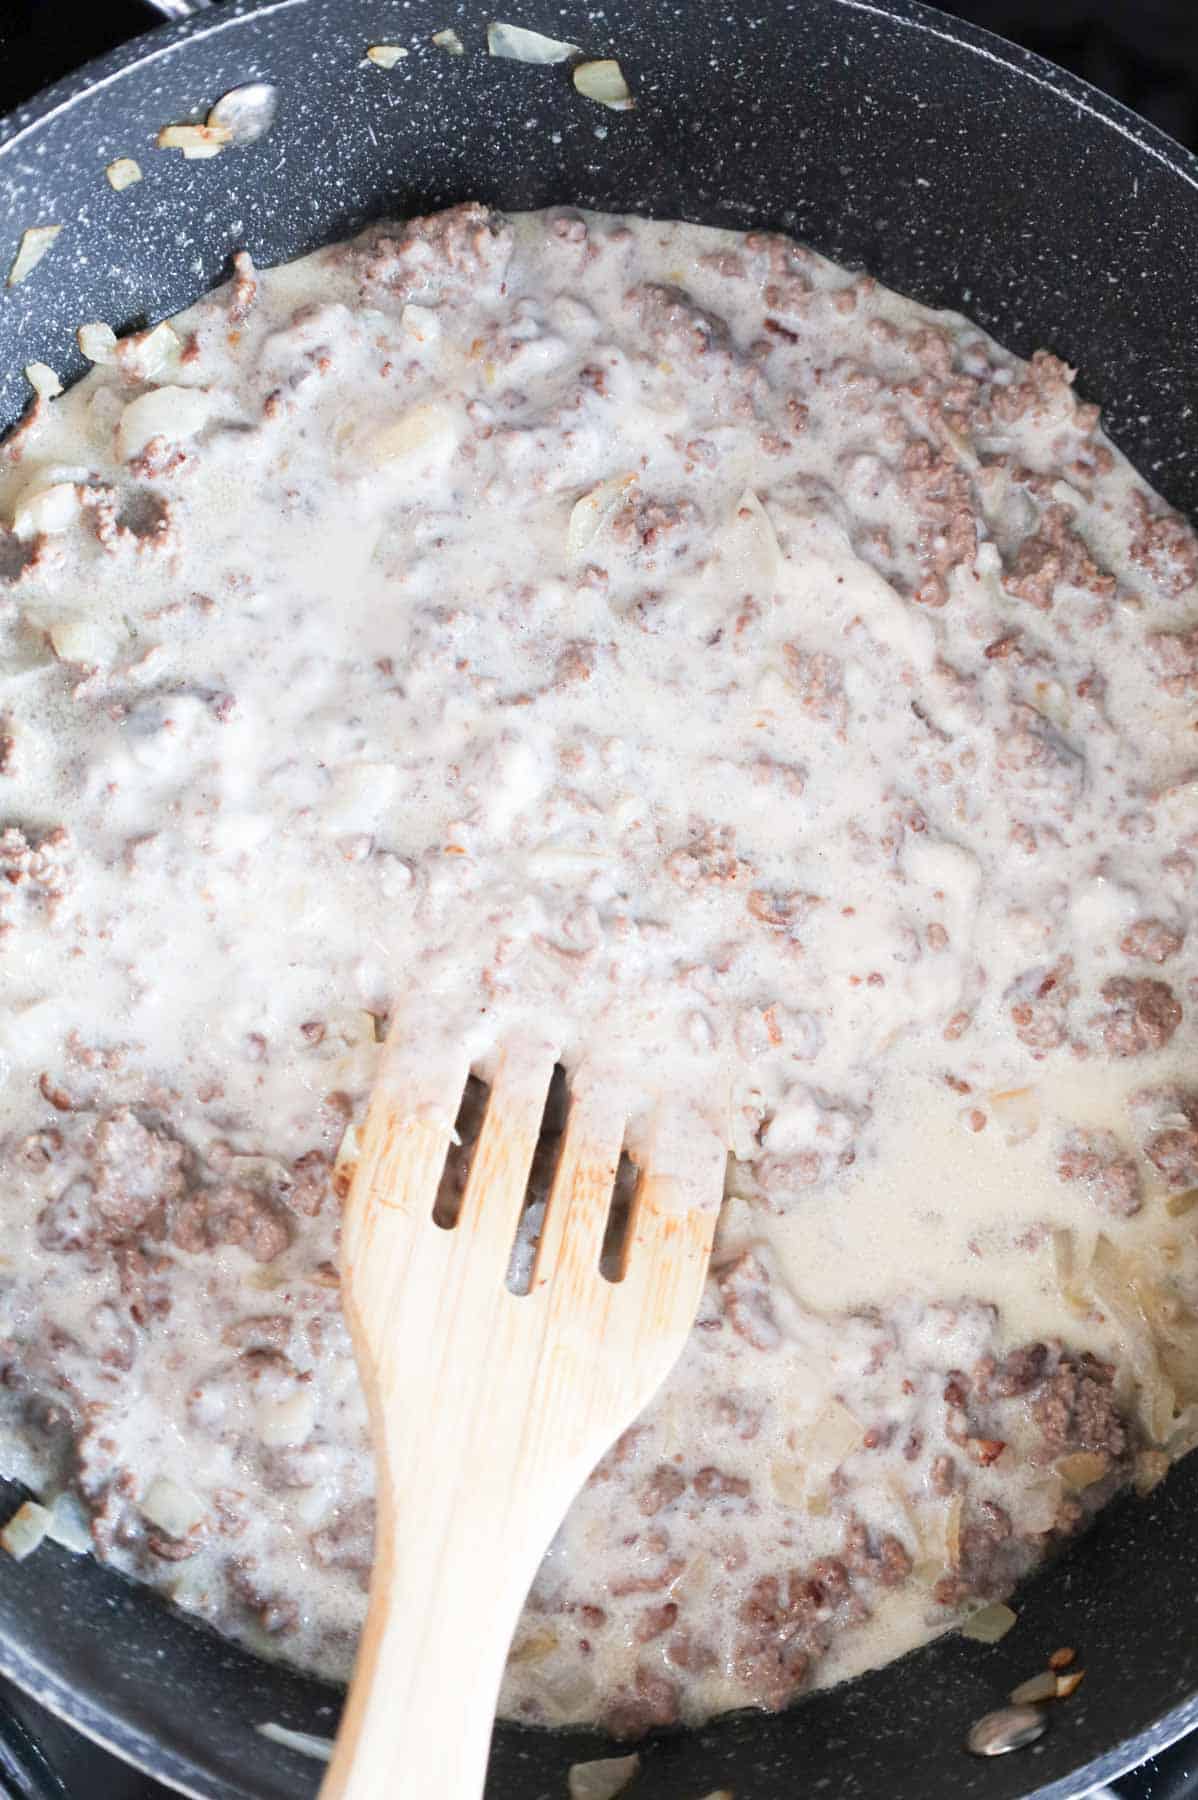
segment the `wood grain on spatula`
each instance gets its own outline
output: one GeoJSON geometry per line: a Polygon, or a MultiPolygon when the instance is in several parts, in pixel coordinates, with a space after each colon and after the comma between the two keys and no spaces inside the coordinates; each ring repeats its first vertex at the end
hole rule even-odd
{"type": "Polygon", "coordinates": [[[390,1048],[370,1108],[343,1223],[342,1292],[373,1421],[378,1505],[370,1603],[352,1684],[321,1800],[474,1800],[482,1792],[498,1688],[515,1625],[540,1558],[586,1475],[657,1390],[685,1343],[703,1288],[723,1182],[719,1158],[697,1159],[687,1175],[686,1147],[658,1138],[636,1185],[617,1281],[600,1274],[600,1258],[626,1121],[597,1089],[572,1097],[528,1293],[512,1294],[505,1282],[553,1069],[549,1050],[512,1050],[502,1059],[491,1091],[456,1223],[450,1230],[434,1222],[433,1208],[468,1067],[448,1070],[439,1097],[402,1079],[400,1056],[390,1048]]]}

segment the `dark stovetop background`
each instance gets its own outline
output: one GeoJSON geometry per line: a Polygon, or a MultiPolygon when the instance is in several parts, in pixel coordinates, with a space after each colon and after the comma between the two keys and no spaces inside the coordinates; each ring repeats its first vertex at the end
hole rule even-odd
{"type": "MultiPolygon", "coordinates": [[[[1198,150],[1198,0],[940,0],[942,9],[1032,48],[1114,96],[1190,147],[1198,150]]],[[[0,0],[0,115],[92,57],[148,28],[156,19],[149,6],[135,0],[0,0]]],[[[0,1682],[0,1706],[11,1708],[7,1724],[0,1715],[0,1800],[170,1800],[166,1790],[101,1753],[0,1682]],[[14,1716],[32,1735],[23,1745],[13,1727],[14,1716]],[[38,1768],[39,1744],[51,1768],[38,1768]]],[[[1120,1800],[1198,1800],[1198,1751],[1193,1740],[1116,1785],[1120,1800]]]]}

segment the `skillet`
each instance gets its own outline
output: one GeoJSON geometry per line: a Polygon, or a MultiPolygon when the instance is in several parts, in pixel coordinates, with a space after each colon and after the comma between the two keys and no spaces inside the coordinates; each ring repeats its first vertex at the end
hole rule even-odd
{"type": "MultiPolygon", "coordinates": [[[[234,247],[269,265],[349,233],[372,217],[432,209],[469,197],[512,208],[566,203],[737,227],[777,227],[925,302],[960,307],[1019,354],[1046,346],[1075,364],[1118,444],[1175,506],[1198,511],[1198,163],[1152,127],[1035,56],[905,0],[608,0],[599,12],[576,0],[515,0],[499,14],[619,57],[640,102],[633,114],[602,113],[573,94],[567,72],[488,60],[480,0],[262,0],[205,13],[122,47],[20,109],[0,136],[0,266],[28,224],[65,226],[49,256],[25,285],[0,294],[0,428],[17,419],[28,397],[20,367],[38,357],[69,378],[82,371],[73,327],[91,317],[124,329],[174,312],[223,277],[234,247]],[[253,79],[277,85],[280,113],[260,143],[193,164],[152,148],[159,125],[198,116],[224,91],[253,79]],[[137,156],[146,180],[115,195],[101,172],[116,155],[137,156]],[[367,43],[399,41],[412,55],[387,74],[361,60],[367,43]],[[468,53],[451,59],[430,43],[432,33],[452,24],[468,53]]],[[[741,1716],[649,1741],[627,1800],[693,1800],[725,1787],[738,1799],[1065,1800],[1110,1779],[1198,1723],[1198,1456],[1148,1499],[1115,1504],[1084,1541],[1020,1592],[1018,1627],[990,1649],[953,1636],[775,1717],[741,1716]],[[1040,1744],[1003,1760],[975,1761],[961,1748],[969,1726],[1061,1643],[1079,1647],[1087,1679],[1040,1744]]],[[[340,1696],[211,1635],[112,1573],[48,1545],[26,1563],[0,1565],[0,1669],[73,1723],[180,1790],[212,1800],[293,1800],[316,1791],[318,1766],[258,1734],[264,1720],[329,1735],[340,1696]]],[[[498,1728],[487,1789],[489,1800],[564,1800],[570,1763],[611,1752],[598,1736],[498,1728]]],[[[5,1512],[23,1496],[0,1482],[5,1512]]]]}

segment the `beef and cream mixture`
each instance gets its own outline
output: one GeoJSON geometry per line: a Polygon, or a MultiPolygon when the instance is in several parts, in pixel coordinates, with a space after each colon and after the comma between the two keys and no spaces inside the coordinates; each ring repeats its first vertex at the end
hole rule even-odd
{"type": "MultiPolygon", "coordinates": [[[[599,1082],[624,1096],[633,1160],[661,1107],[697,1154],[729,1153],[728,1194],[702,1311],[676,1373],[591,1477],[542,1564],[511,1651],[502,1710],[538,1722],[599,1719],[618,1732],[789,1697],[897,1653],[1000,1595],[1125,1484],[1148,1490],[1194,1433],[1198,1164],[1195,697],[1198,687],[1197,542],[1112,449],[1052,355],[1017,361],[959,316],[932,313],[779,238],[557,212],[504,219],[473,206],[367,234],[266,275],[239,256],[234,281],[167,327],[124,339],[84,332],[98,368],[64,398],[40,402],[0,452],[1,854],[0,1452],[71,1536],[83,1508],[96,1552],[227,1631],[336,1678],[349,1671],[371,1562],[373,1480],[365,1409],[337,1296],[339,1202],[389,1019],[431,1093],[463,1047],[484,1083],[503,1044],[550,1043],[575,1088],[599,1082]]],[[[471,1089],[445,1188],[460,1180],[478,1107],[471,1089]]],[[[541,1169],[517,1250],[524,1266],[544,1209],[541,1169]]]]}

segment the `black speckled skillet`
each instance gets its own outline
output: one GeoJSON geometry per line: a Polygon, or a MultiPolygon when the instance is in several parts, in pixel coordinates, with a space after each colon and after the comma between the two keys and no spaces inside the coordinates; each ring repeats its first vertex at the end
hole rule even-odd
{"type": "MultiPolygon", "coordinates": [[[[12,117],[0,142],[0,268],[29,224],[64,225],[52,252],[22,288],[0,292],[0,426],[17,418],[27,399],[20,368],[35,357],[76,375],[75,324],[96,317],[120,327],[174,312],[220,278],[235,247],[269,264],[345,234],[366,220],[476,197],[511,209],[563,202],[741,227],[777,226],[925,301],[963,308],[1017,352],[1045,345],[1074,363],[1118,443],[1173,503],[1198,510],[1198,163],[1151,127],[1041,60],[904,0],[604,0],[514,0],[499,13],[620,58],[641,103],[633,114],[611,115],[579,99],[565,71],[489,61],[477,0],[267,0],[160,30],[93,64],[12,117]],[[257,77],[279,85],[280,115],[260,144],[195,164],[152,147],[159,125],[196,116],[227,89],[257,77]],[[138,157],[145,181],[116,195],[101,171],[118,154],[138,157]],[[382,40],[404,44],[412,54],[389,74],[362,62],[365,45],[382,40]],[[468,53],[451,59],[428,40],[453,24],[468,53]]],[[[628,1800],[694,1800],[725,1787],[739,1800],[1058,1800],[1085,1793],[1198,1723],[1198,1456],[1146,1502],[1118,1504],[1077,1548],[1025,1589],[1017,1627],[993,1649],[954,1637],[775,1717],[740,1717],[650,1741],[628,1800]],[[1087,1679],[1038,1746],[1001,1759],[978,1762],[961,1749],[968,1726],[1062,1643],[1078,1646],[1087,1679]]],[[[266,1719],[322,1734],[335,1721],[337,1694],[230,1646],[94,1564],[47,1547],[23,1565],[0,1562],[0,1667],[85,1730],[184,1790],[216,1800],[295,1800],[316,1790],[317,1766],[257,1734],[266,1719]]],[[[565,1800],[568,1764],[605,1751],[599,1739],[500,1727],[493,1750],[489,1800],[565,1800]]]]}

